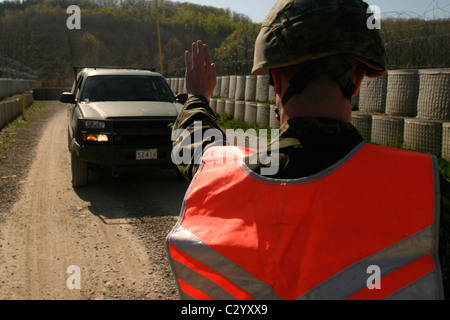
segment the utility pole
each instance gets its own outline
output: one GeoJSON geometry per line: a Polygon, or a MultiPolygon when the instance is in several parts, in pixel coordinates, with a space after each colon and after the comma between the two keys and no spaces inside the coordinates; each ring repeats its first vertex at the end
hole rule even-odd
{"type": "Polygon", "coordinates": [[[163,74],[163,66],[162,57],[161,40],[160,32],[159,19],[159,13],[158,4],[158,0],[155,0],[156,4],[156,13],[157,27],[158,39],[159,49],[160,67],[160,72],[162,76],[163,74]]]}

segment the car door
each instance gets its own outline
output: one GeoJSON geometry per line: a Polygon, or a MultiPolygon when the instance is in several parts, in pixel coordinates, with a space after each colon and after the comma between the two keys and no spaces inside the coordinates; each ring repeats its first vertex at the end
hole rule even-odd
{"type": "Polygon", "coordinates": [[[68,110],[69,125],[70,127],[69,132],[69,136],[70,142],[75,136],[76,138],[76,133],[78,122],[78,115],[80,112],[77,107],[79,102],[79,99],[81,95],[81,90],[84,78],[84,76],[80,74],[77,79],[75,84],[73,88],[73,93],[76,99],[76,103],[74,104],[69,104],[68,106],[68,110]]]}

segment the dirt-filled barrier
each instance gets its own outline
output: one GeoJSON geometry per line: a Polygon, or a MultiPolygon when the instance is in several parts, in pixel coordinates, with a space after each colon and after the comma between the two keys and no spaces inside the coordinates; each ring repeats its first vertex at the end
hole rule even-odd
{"type": "Polygon", "coordinates": [[[25,107],[31,105],[33,102],[33,94],[30,90],[22,95],[16,95],[12,96],[0,101],[0,129],[18,117],[22,114],[23,104],[23,98],[25,103],[24,105],[25,107]]]}

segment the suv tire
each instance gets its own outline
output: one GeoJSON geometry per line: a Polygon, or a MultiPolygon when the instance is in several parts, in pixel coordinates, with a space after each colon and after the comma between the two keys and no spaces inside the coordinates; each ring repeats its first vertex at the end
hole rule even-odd
{"type": "Polygon", "coordinates": [[[87,162],[84,161],[80,159],[74,150],[72,150],[71,153],[71,160],[72,182],[72,186],[75,187],[80,187],[84,186],[88,184],[88,167],[87,162]]]}

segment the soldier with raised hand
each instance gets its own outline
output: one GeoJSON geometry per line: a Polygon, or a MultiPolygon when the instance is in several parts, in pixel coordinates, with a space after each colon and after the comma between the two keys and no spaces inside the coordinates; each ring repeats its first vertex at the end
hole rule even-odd
{"type": "MultiPolygon", "coordinates": [[[[367,4],[360,0],[279,0],[269,13],[256,40],[253,74],[270,73],[281,123],[279,146],[270,150],[280,156],[277,174],[270,176],[261,175],[262,169],[271,164],[251,162],[253,151],[236,148],[234,153],[241,154],[241,161],[231,164],[214,162],[226,146],[226,139],[193,141],[192,151],[198,146],[202,151],[202,162],[193,156],[190,162],[179,165],[180,170],[191,183],[184,203],[180,220],[167,238],[167,250],[182,299],[443,299],[443,283],[448,281],[448,201],[441,201],[440,195],[449,195],[448,183],[440,177],[437,159],[429,155],[367,144],[351,123],[351,96],[356,95],[364,77],[377,77],[386,74],[386,62],[384,46],[378,30],[366,27],[371,14],[367,4]]],[[[183,138],[196,136],[194,122],[202,121],[202,134],[209,128],[219,129],[208,101],[215,85],[215,70],[206,45],[199,41],[193,44],[192,53],[186,53],[186,85],[190,96],[173,129],[187,129],[188,134],[180,136],[174,143],[175,153],[183,146],[183,138]]]]}

